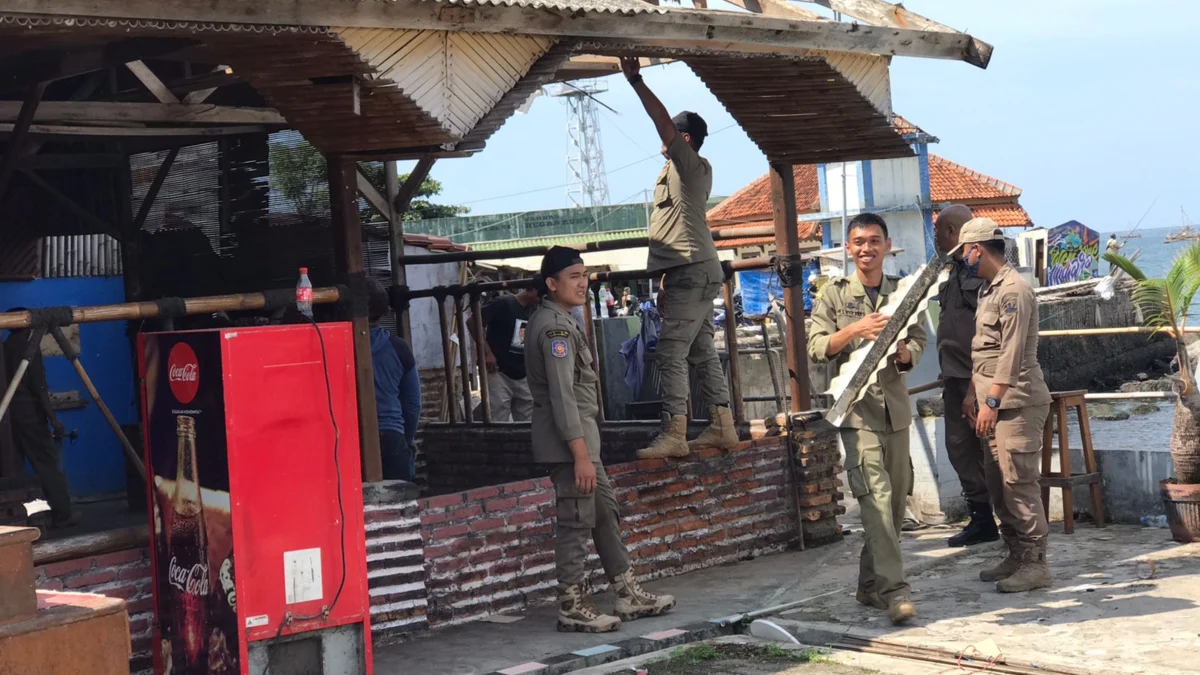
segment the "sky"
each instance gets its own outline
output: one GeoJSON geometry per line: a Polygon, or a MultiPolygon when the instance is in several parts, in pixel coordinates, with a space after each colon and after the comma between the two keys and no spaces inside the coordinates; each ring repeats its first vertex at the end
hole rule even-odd
{"type": "MultiPolygon", "coordinates": [[[[1192,43],[1200,27],[1200,2],[1188,0],[906,0],[906,8],[991,43],[996,50],[986,71],[958,61],[897,57],[892,64],[893,110],[940,139],[931,152],[1023,188],[1021,200],[1036,225],[1052,226],[1074,218],[1100,231],[1120,230],[1146,217],[1142,227],[1179,226],[1182,208],[1192,218],[1200,218],[1200,134],[1196,130],[1200,109],[1200,60],[1192,43]]],[[[494,135],[483,152],[469,158],[439,160],[431,175],[443,184],[442,202],[467,205],[475,215],[567,207],[567,110],[564,100],[542,95],[525,114],[515,115],[494,135]]],[[[767,171],[766,159],[698,78],[682,63],[643,70],[645,80],[673,114],[687,108],[706,118],[711,134],[701,151],[714,165],[714,195],[728,195],[767,171]]],[[[601,80],[609,89],[596,97],[617,112],[600,109],[601,139],[611,204],[643,202],[661,166],[658,137],[628,84],[619,75],[601,80]]]]}

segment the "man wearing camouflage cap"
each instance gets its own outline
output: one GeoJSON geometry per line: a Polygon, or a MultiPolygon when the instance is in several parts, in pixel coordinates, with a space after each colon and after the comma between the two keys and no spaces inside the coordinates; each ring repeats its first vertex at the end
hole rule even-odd
{"type": "Polygon", "coordinates": [[[1052,580],[1046,561],[1048,530],[1039,483],[1044,426],[1048,416],[1051,397],[1037,359],[1038,335],[1038,307],[1033,290],[1006,261],[1004,235],[995,222],[986,218],[975,218],[962,225],[957,247],[969,267],[975,268],[985,282],[980,291],[972,349],[973,380],[979,409],[975,432],[989,444],[989,452],[985,458],[985,476],[1008,551],[1005,559],[997,566],[980,572],[981,581],[995,581],[999,592],[1021,592],[1049,586],[1052,580]]]}
{"type": "Polygon", "coordinates": [[[696,113],[685,111],[672,118],[641,77],[638,59],[623,58],[621,62],[624,74],[641,100],[663,143],[662,152],[667,161],[657,179],[649,228],[648,272],[663,275],[657,303],[663,322],[656,351],[656,363],[660,377],[663,402],[663,431],[649,447],[638,451],[638,458],[683,457],[692,449],[719,448],[731,451],[739,441],[729,403],[730,397],[714,341],[713,302],[721,290],[725,276],[705,218],[712,185],[712,165],[698,153],[708,133],[706,122],[696,113]],[[689,364],[696,366],[701,389],[710,406],[710,426],[689,444],[687,440],[689,364]]]}

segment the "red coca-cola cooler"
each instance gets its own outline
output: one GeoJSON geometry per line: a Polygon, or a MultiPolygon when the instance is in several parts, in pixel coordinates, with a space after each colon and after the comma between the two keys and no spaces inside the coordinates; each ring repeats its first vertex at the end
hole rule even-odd
{"type": "Polygon", "coordinates": [[[145,334],[140,337],[139,371],[143,387],[146,465],[148,470],[155,610],[154,667],[156,675],[282,675],[286,673],[371,673],[371,647],[352,328],[347,322],[302,325],[145,334]]]}

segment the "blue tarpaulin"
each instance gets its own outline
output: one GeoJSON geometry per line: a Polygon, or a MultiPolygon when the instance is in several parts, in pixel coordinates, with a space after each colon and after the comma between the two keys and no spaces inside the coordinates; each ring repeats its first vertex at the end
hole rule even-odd
{"type": "Polygon", "coordinates": [[[626,361],[625,376],[625,381],[636,398],[640,396],[644,375],[644,371],[647,355],[653,353],[656,349],[662,322],[659,314],[652,302],[643,302],[641,306],[641,329],[639,335],[631,338],[622,343],[620,350],[626,361]]]}
{"type": "Polygon", "coordinates": [[[770,304],[772,300],[781,300],[783,296],[783,290],[778,277],[774,271],[766,270],[737,272],[738,281],[741,291],[743,311],[744,315],[755,317],[768,315],[770,311],[770,304]]]}

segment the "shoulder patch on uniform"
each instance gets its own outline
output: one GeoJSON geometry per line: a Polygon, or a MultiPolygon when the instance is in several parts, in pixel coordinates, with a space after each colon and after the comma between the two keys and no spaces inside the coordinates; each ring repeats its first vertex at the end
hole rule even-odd
{"type": "Polygon", "coordinates": [[[570,335],[569,331],[561,329],[551,329],[546,332],[546,336],[551,339],[562,338],[568,338],[570,335]]]}
{"type": "Polygon", "coordinates": [[[568,342],[564,339],[554,339],[551,343],[551,352],[554,357],[559,358],[566,358],[568,354],[568,342]]]}
{"type": "Polygon", "coordinates": [[[1014,314],[1018,312],[1018,306],[1019,296],[1015,293],[1006,293],[1000,297],[1000,303],[1005,314],[1014,314]]]}

